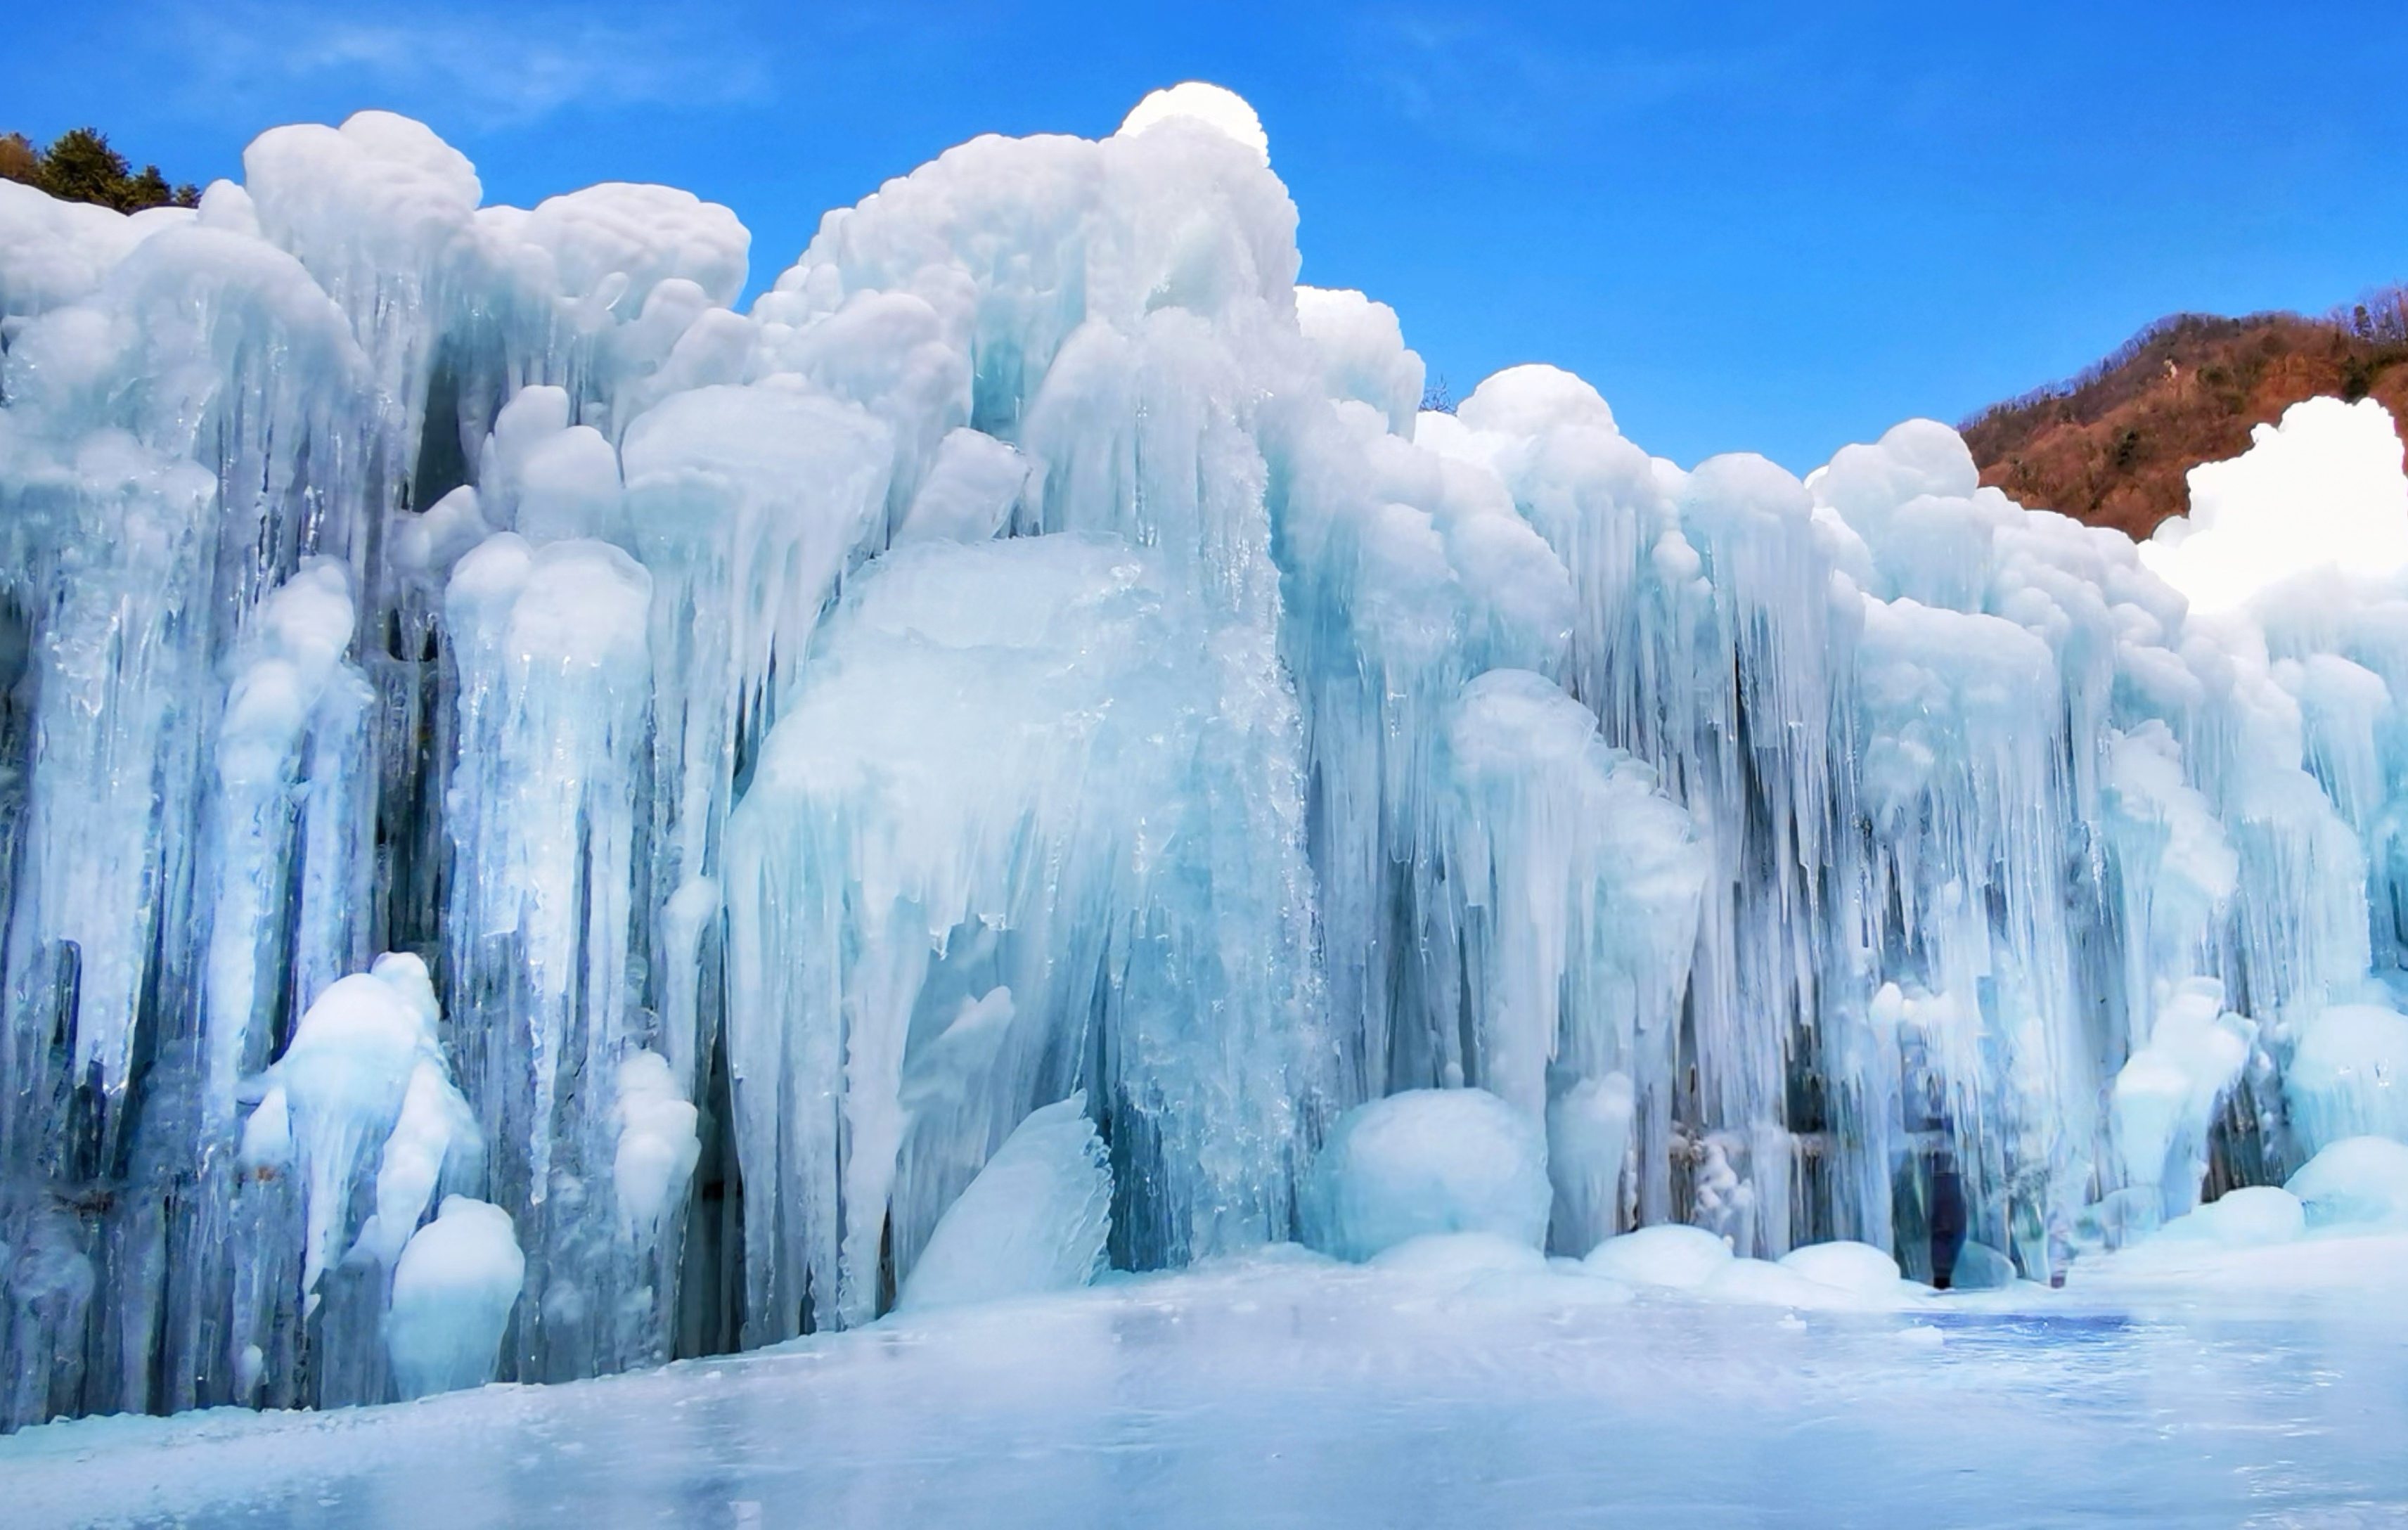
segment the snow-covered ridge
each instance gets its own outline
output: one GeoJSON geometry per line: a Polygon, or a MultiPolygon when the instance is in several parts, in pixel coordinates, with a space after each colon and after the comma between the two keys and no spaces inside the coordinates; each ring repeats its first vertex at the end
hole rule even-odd
{"type": "MultiPolygon", "coordinates": [[[[1633,1226],[1692,1223],[1754,1258],[1844,1238],[1927,1276],[1936,1187],[1956,1183],[1987,1267],[2034,1278],[2193,1209],[2206,1182],[2278,1185],[2338,1141],[2408,1135],[2398,894],[2408,591],[2389,569],[2408,495],[2358,405],[2315,400],[2225,473],[2191,541],[2157,553],[1981,488],[1961,440],[1917,420],[1799,479],[1753,455],[1677,467],[1627,441],[1594,388],[1545,365],[1499,373],[1450,415],[1416,415],[1423,369],[1385,306],[1297,285],[1296,213],[1244,103],[1194,85],[1150,98],[1111,139],[980,137],[841,211],[744,314],[749,237],[733,213],[666,188],[605,184],[523,209],[483,206],[474,169],[423,126],[382,113],[265,134],[195,211],[116,217],[0,182],[0,1427],[77,1411],[375,1400],[479,1379],[563,1380],[873,1320],[908,1297],[927,1305],[1155,1267],[1299,1237],[1334,1211],[1315,1158],[1349,1111],[1392,1095],[1481,1087],[1479,1140],[1517,1146],[1445,1183],[1512,1185],[1512,1225],[1574,1258],[1633,1226]],[[2376,570],[2262,556],[2302,495],[2340,495],[2325,529],[2381,526],[2376,570]]],[[[1374,1180],[1329,1242],[1368,1256],[1363,1226],[1494,1226],[1374,1180]]]]}

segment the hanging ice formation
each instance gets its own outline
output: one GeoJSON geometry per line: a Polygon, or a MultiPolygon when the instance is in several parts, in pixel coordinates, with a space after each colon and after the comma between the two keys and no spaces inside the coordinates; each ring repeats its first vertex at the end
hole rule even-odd
{"type": "Polygon", "coordinates": [[[2115,1238],[2358,1133],[2408,1134],[2402,1107],[2408,589],[2325,568],[2244,600],[2285,495],[2408,546],[2399,446],[2372,403],[2305,405],[2239,468],[2201,472],[2200,522],[2148,549],[1982,490],[1961,440],[1915,421],[1799,479],[1752,455],[1681,469],[1630,444],[1587,384],[1541,365],[1492,377],[1453,415],[1417,413],[1424,372],[1384,306],[1297,284],[1296,215],[1242,102],[1182,86],[1106,140],[979,138],[843,211],[744,313],[748,235],[727,210],[662,188],[606,184],[523,209],[483,207],[471,167],[423,127],[382,113],[265,134],[197,208],[121,216],[0,181],[0,1425],[85,1410],[365,1401],[501,1377],[563,1380],[873,1320],[899,1300],[1075,1282],[1096,1265],[1157,1268],[1298,1234],[1316,1150],[1344,1110],[1393,1094],[1482,1085],[1544,1147],[1555,1251],[1642,1223],[1698,1223],[1753,1253],[1852,1237],[1916,1259],[1934,1172],[1962,1179],[1976,1237],[2040,1274],[2053,1241],[2115,1238]]]}

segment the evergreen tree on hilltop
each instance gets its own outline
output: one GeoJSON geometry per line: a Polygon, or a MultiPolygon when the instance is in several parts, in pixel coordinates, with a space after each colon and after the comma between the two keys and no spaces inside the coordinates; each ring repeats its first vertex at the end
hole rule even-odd
{"type": "Polygon", "coordinates": [[[193,207],[198,203],[198,189],[190,183],[171,187],[155,165],[145,165],[137,175],[97,129],[86,127],[66,131],[39,152],[22,133],[0,136],[0,178],[26,183],[62,200],[93,203],[126,213],[160,206],[193,207]]]}

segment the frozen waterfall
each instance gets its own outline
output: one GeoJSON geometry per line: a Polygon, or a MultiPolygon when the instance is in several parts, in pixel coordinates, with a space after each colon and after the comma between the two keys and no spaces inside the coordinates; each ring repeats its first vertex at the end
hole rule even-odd
{"type": "MultiPolygon", "coordinates": [[[[2408,1137],[2408,479],[2379,405],[2315,400],[2197,480],[2200,515],[2143,547],[1985,489],[1952,430],[1915,420],[1799,479],[1755,455],[1676,466],[1627,439],[1595,389],[1545,365],[1493,376],[1453,414],[1418,414],[1424,369],[1384,305],[1297,284],[1297,216],[1251,109],[1193,85],[1152,98],[1110,139],[979,137],[843,210],[744,312],[749,236],[731,212],[666,188],[607,183],[523,209],[484,205],[474,169],[424,126],[383,113],[265,133],[197,207],[120,215],[0,184],[0,1428],[80,1412],[379,1401],[485,1380],[563,1380],[869,1323],[895,1309],[1198,1261],[1308,1236],[1365,1257],[1417,1228],[1485,1229],[1574,1258],[1637,1226],[1702,1227],[1713,1260],[1841,1240],[1877,1283],[1925,1277],[1938,1187],[1960,1187],[1971,1242],[2035,1280],[2363,1137],[2408,1137]]],[[[1635,1265],[1696,1256],[1678,1232],[1635,1265]]]]}

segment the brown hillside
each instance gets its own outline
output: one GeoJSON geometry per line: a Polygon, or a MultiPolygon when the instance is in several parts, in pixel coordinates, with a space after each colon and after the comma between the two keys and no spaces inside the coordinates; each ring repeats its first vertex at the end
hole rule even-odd
{"type": "Polygon", "coordinates": [[[2193,465],[2235,456],[2248,447],[2252,425],[2276,421],[2289,405],[2318,394],[2378,398],[2398,420],[2408,420],[2408,290],[2391,289],[2326,319],[2270,312],[2238,319],[2183,313],[2158,322],[2074,379],[1989,408],[1960,426],[1986,483],[2000,486],[2019,501],[2145,537],[2161,520],[2187,511],[2186,474],[2193,465]]]}

